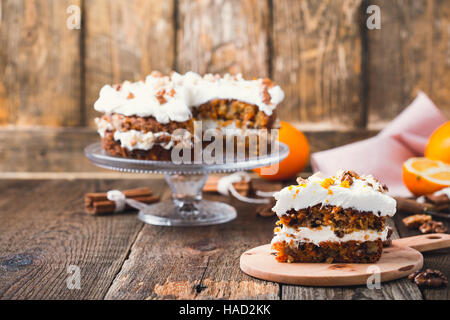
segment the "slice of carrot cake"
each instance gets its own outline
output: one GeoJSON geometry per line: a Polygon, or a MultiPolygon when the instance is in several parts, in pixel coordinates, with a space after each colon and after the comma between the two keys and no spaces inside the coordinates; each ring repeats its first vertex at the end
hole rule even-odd
{"type": "Polygon", "coordinates": [[[275,109],[284,98],[284,94],[280,87],[275,85],[268,79],[245,80],[241,75],[233,75],[227,74],[223,76],[209,74],[201,76],[191,71],[183,75],[173,72],[167,76],[154,72],[144,80],[132,83],[127,81],[115,86],[106,85],[101,89],[99,98],[94,105],[94,109],[104,114],[96,120],[103,147],[110,154],[126,157],[153,160],[170,160],[171,150],[175,144],[182,142],[186,145],[193,145],[194,121],[202,121],[202,132],[208,129],[215,129],[233,136],[243,136],[258,135],[262,129],[270,129],[274,127],[276,116],[275,109]],[[184,129],[189,134],[185,135],[177,134],[177,129],[184,129]]]}
{"type": "Polygon", "coordinates": [[[272,243],[272,247],[277,253],[276,259],[281,262],[320,262],[371,263],[380,260],[383,244],[390,236],[391,231],[386,225],[386,217],[395,215],[396,209],[396,201],[386,193],[388,189],[372,176],[361,176],[351,171],[344,171],[340,170],[335,176],[327,178],[317,173],[305,180],[298,178],[298,185],[289,186],[274,195],[277,202],[273,209],[279,218],[272,243]]]}

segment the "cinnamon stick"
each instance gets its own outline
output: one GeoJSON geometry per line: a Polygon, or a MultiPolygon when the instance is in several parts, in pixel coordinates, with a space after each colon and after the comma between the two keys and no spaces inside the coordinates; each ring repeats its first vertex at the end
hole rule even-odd
{"type": "Polygon", "coordinates": [[[450,206],[450,201],[449,197],[445,194],[442,194],[437,196],[435,195],[426,195],[425,197],[426,201],[435,205],[436,206],[440,206],[444,207],[446,206],[450,206]]]}
{"type": "MultiPolygon", "coordinates": [[[[94,215],[101,214],[110,213],[115,212],[116,208],[115,202],[107,199],[107,193],[87,193],[85,196],[85,209],[86,213],[94,215]]],[[[133,189],[122,191],[126,198],[133,199],[142,203],[149,204],[154,203],[159,201],[159,196],[152,195],[152,191],[146,187],[141,188],[133,189]]],[[[124,210],[129,210],[134,208],[126,205],[124,210]]]]}
{"type": "Polygon", "coordinates": [[[404,211],[404,212],[417,214],[435,210],[435,206],[432,205],[428,203],[421,203],[416,201],[416,200],[400,197],[394,197],[397,202],[397,210],[400,211],[404,211]]]}
{"type": "MultiPolygon", "coordinates": [[[[221,176],[217,176],[211,175],[213,176],[209,176],[203,188],[204,193],[205,192],[218,192],[217,186],[219,181],[222,177],[221,176]]],[[[238,193],[244,196],[248,196],[249,193],[251,189],[251,182],[242,181],[240,182],[233,183],[234,188],[235,188],[238,193]]]]}

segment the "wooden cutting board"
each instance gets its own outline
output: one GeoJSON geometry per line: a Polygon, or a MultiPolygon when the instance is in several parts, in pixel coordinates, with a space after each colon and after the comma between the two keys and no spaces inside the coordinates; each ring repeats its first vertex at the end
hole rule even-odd
{"type": "Polygon", "coordinates": [[[450,234],[429,234],[393,240],[391,246],[384,249],[380,260],[373,264],[354,264],[338,263],[334,264],[316,263],[281,263],[276,261],[274,253],[270,248],[270,244],[257,247],[244,252],[240,259],[240,267],[242,271],[249,275],[260,279],[288,284],[314,286],[341,286],[366,284],[369,277],[373,278],[374,272],[380,272],[381,282],[403,278],[423,267],[423,259],[422,252],[450,247],[450,234]]]}

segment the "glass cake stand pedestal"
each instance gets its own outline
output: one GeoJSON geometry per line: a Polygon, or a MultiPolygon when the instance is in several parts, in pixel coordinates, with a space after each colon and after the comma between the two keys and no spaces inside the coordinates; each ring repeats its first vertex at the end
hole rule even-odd
{"type": "Polygon", "coordinates": [[[149,205],[140,204],[134,201],[134,207],[138,206],[140,210],[138,216],[141,221],[154,225],[169,226],[191,226],[210,225],[224,223],[234,219],[237,214],[235,209],[228,204],[202,199],[202,190],[209,173],[227,173],[263,167],[280,162],[289,154],[289,149],[284,143],[279,143],[278,151],[262,156],[252,158],[227,160],[220,164],[178,164],[168,161],[162,161],[140,160],[111,156],[102,149],[100,143],[94,143],[85,148],[85,154],[90,161],[97,166],[104,168],[123,172],[144,173],[162,173],[172,192],[172,199],[149,205]]]}

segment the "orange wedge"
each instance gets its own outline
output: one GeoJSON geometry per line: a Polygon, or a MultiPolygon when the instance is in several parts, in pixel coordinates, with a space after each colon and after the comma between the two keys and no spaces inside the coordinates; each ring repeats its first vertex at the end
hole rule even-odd
{"type": "Polygon", "coordinates": [[[403,163],[403,181],[407,188],[416,196],[424,195],[433,193],[443,188],[450,186],[450,166],[440,161],[423,158],[411,158],[403,163]]]}

